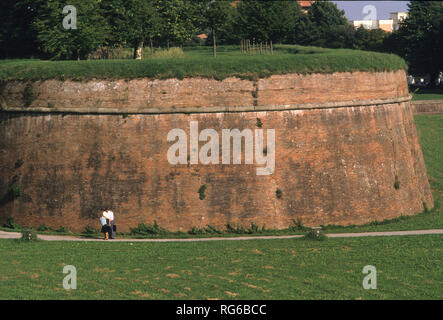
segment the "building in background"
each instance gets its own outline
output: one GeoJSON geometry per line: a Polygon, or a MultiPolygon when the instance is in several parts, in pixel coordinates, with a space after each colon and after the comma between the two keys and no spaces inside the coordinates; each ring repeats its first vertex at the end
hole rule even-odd
{"type": "Polygon", "coordinates": [[[398,30],[401,22],[405,20],[408,16],[408,13],[406,12],[392,12],[394,13],[390,13],[390,19],[393,20],[393,29],[394,31],[398,30]]]}
{"type": "Polygon", "coordinates": [[[302,1],[298,0],[297,2],[298,2],[300,6],[304,9],[309,9],[307,8],[311,7],[313,1],[302,1]]]}
{"type": "Polygon", "coordinates": [[[367,29],[380,29],[390,33],[394,31],[398,30],[400,24],[403,20],[407,18],[408,14],[407,12],[394,12],[390,14],[390,19],[384,20],[355,20],[351,22],[355,28],[361,27],[362,26],[367,29]]]}

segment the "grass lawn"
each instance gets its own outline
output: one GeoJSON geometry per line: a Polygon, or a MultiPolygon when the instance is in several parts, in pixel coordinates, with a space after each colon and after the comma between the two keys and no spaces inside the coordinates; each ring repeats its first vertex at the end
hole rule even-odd
{"type": "Polygon", "coordinates": [[[128,79],[148,77],[155,77],[159,79],[193,77],[197,76],[222,80],[228,77],[234,76],[251,79],[262,78],[274,74],[297,73],[325,73],[355,71],[387,71],[403,69],[407,68],[405,61],[396,55],[345,49],[326,49],[311,47],[281,45],[276,47],[274,55],[246,54],[241,54],[239,48],[234,46],[219,47],[219,54],[216,59],[211,56],[211,48],[201,47],[184,49],[184,58],[147,58],[139,61],[129,60],[102,60],[68,61],[16,60],[0,60],[0,81],[17,80],[70,79],[76,80],[94,79],[128,79]]]}
{"type": "Polygon", "coordinates": [[[0,240],[0,299],[443,299],[443,293],[443,235],[420,236],[388,237],[345,239],[330,239],[323,241],[311,241],[299,239],[285,240],[267,240],[191,243],[140,243],[22,242],[15,240],[0,240]],[[377,290],[364,290],[362,286],[364,275],[362,271],[367,264],[377,267],[377,290]],[[62,280],[66,276],[62,272],[65,265],[72,265],[76,267],[78,277],[76,290],[63,290],[62,280]]]}
{"type": "Polygon", "coordinates": [[[421,89],[416,89],[416,91],[412,93],[412,99],[413,101],[432,100],[443,100],[443,88],[436,89],[426,88],[419,88],[421,89]]]}

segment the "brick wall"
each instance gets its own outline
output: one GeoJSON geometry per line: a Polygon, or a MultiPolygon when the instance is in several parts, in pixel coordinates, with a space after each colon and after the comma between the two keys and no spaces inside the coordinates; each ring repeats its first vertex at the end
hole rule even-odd
{"type": "Polygon", "coordinates": [[[158,224],[166,229],[188,231],[192,226],[201,227],[210,224],[221,228],[228,222],[248,226],[251,222],[271,228],[285,228],[297,219],[310,226],[334,224],[350,225],[414,214],[423,211],[423,201],[431,209],[433,202],[409,102],[388,102],[408,95],[405,73],[363,73],[301,76],[297,75],[277,76],[257,81],[230,79],[220,82],[203,79],[171,80],[155,83],[160,80],[105,81],[82,83],[49,81],[32,84],[39,95],[28,110],[18,104],[22,83],[7,83],[1,95],[9,110],[0,112],[0,224],[12,215],[19,224],[37,227],[44,224],[54,227],[65,226],[71,230],[82,231],[87,224],[98,228],[101,207],[108,207],[114,210],[120,230],[127,231],[141,222],[158,224]],[[167,133],[175,127],[189,132],[189,121],[198,121],[200,131],[209,127],[220,134],[222,129],[257,129],[257,118],[263,125],[262,129],[276,129],[275,171],[272,175],[256,176],[256,165],[171,165],[167,160],[167,152],[172,143],[167,141],[167,133]],[[99,100],[102,108],[118,108],[121,114],[102,114],[89,103],[99,100]],[[11,202],[6,195],[14,180],[22,195],[11,202]],[[168,111],[158,114],[125,114],[138,106],[148,113],[155,108],[168,111]],[[47,112],[44,106],[49,101],[56,106],[50,108],[73,108],[71,113],[47,112]],[[234,112],[216,112],[219,105],[245,108],[234,112]],[[199,113],[172,113],[172,108],[195,108],[199,113]],[[129,85],[128,99],[119,100],[124,89],[115,83],[129,85]],[[200,200],[198,190],[206,184],[205,198],[200,200]],[[75,113],[83,108],[90,108],[91,114],[75,113]],[[276,196],[277,187],[282,193],[281,199],[276,196]],[[279,110],[253,111],[266,108],[279,110]]]}
{"type": "Polygon", "coordinates": [[[414,114],[439,114],[443,113],[443,100],[424,100],[422,101],[415,101],[411,102],[414,114]]]}

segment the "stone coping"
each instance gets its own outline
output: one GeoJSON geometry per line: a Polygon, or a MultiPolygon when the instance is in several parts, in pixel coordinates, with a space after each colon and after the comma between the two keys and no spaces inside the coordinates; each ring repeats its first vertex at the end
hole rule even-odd
{"type": "Polygon", "coordinates": [[[409,95],[404,97],[385,99],[379,99],[351,101],[320,103],[295,104],[281,105],[249,106],[237,106],[191,107],[185,107],[177,108],[171,107],[167,108],[163,107],[159,108],[152,107],[142,108],[103,108],[91,107],[69,108],[57,108],[39,107],[17,108],[11,107],[0,109],[0,112],[40,113],[60,113],[83,114],[171,114],[214,113],[227,112],[231,113],[238,112],[284,111],[291,110],[301,110],[324,109],[351,107],[374,106],[410,102],[413,96],[409,95]]]}

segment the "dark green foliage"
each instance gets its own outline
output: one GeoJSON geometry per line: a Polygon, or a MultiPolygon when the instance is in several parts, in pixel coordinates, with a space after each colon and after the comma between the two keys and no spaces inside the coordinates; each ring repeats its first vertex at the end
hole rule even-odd
{"type": "Polygon", "coordinates": [[[223,231],[222,231],[211,225],[207,225],[206,229],[205,227],[205,232],[208,234],[223,234],[223,231]]]}
{"type": "Polygon", "coordinates": [[[12,217],[8,217],[5,224],[4,223],[3,227],[11,229],[21,229],[21,227],[20,225],[15,223],[14,220],[15,219],[11,216],[12,217]]]}
{"type": "Polygon", "coordinates": [[[338,9],[337,5],[330,1],[315,1],[309,10],[307,17],[310,21],[305,23],[307,27],[310,27],[310,45],[313,45],[325,47],[329,46],[328,40],[332,39],[335,32],[337,38],[332,47],[346,47],[343,45],[337,45],[336,41],[349,41],[345,32],[349,32],[349,28],[345,27],[349,24],[347,19],[343,10],[338,9]],[[338,34],[343,33],[342,39],[338,34]]]}
{"type": "Polygon", "coordinates": [[[283,195],[283,192],[278,188],[277,187],[275,194],[276,192],[276,197],[279,199],[281,199],[283,195]]]}
{"type": "Polygon", "coordinates": [[[41,0],[0,0],[0,58],[22,58],[34,56],[38,53],[38,49],[37,36],[32,27],[32,22],[35,18],[40,7],[44,2],[41,0]]]}
{"type": "Polygon", "coordinates": [[[34,92],[33,88],[32,83],[27,83],[27,84],[24,89],[23,94],[23,103],[25,107],[29,107],[33,102],[36,98],[36,94],[34,92]]]}
{"type": "Polygon", "coordinates": [[[10,199],[13,200],[19,198],[22,194],[22,192],[19,186],[15,184],[14,184],[10,187],[9,191],[10,199]]]}
{"type": "Polygon", "coordinates": [[[355,30],[353,44],[352,48],[361,50],[376,51],[384,51],[383,42],[391,34],[380,29],[374,29],[368,30],[361,26],[355,30]]]}
{"type": "Polygon", "coordinates": [[[292,225],[288,228],[290,232],[305,231],[309,230],[310,228],[303,226],[302,220],[299,218],[297,219],[292,221],[292,225]]]}
{"type": "Polygon", "coordinates": [[[201,28],[210,30],[210,36],[213,47],[213,54],[215,58],[217,54],[216,47],[218,32],[226,29],[228,24],[232,22],[232,11],[235,8],[232,6],[230,1],[222,0],[216,0],[214,1],[210,0],[201,1],[202,6],[201,9],[202,13],[201,28]]]}
{"type": "Polygon", "coordinates": [[[430,211],[426,203],[426,202],[423,201],[423,205],[424,211],[422,212],[426,213],[429,213],[430,211]]]}
{"type": "Polygon", "coordinates": [[[194,227],[192,227],[190,231],[188,233],[192,235],[200,235],[205,234],[205,229],[201,229],[194,227]]]}
{"type": "Polygon", "coordinates": [[[86,226],[83,232],[84,234],[89,235],[97,234],[99,232],[96,229],[90,226],[86,226]]]}
{"type": "Polygon", "coordinates": [[[172,43],[183,44],[187,41],[191,40],[193,35],[197,32],[199,25],[201,25],[202,14],[200,10],[201,6],[200,1],[184,0],[156,0],[154,5],[160,20],[161,36],[165,41],[168,48],[172,43]]]}
{"type": "Polygon", "coordinates": [[[259,128],[262,128],[263,126],[263,124],[260,118],[257,118],[256,126],[259,128]]]}
{"type": "Polygon", "coordinates": [[[66,227],[65,226],[61,226],[56,230],[55,230],[56,232],[63,233],[67,233],[68,231],[66,227]]]}
{"type": "Polygon", "coordinates": [[[40,226],[37,230],[38,231],[43,232],[47,231],[51,231],[52,229],[51,227],[47,226],[44,224],[40,226]]]}
{"type": "Polygon", "coordinates": [[[417,1],[413,0],[408,4],[409,8],[409,16],[401,25],[398,31],[387,38],[384,44],[386,51],[395,53],[405,58],[409,65],[411,72],[415,75],[424,75],[429,74],[431,78],[431,86],[435,85],[435,81],[439,72],[443,70],[443,1],[417,1]]]}
{"type": "Polygon", "coordinates": [[[305,240],[323,241],[327,239],[327,236],[323,234],[320,230],[313,230],[313,229],[309,231],[303,238],[305,240]]]}
{"type": "Polygon", "coordinates": [[[20,159],[16,161],[15,166],[16,169],[19,168],[23,165],[24,161],[21,159],[20,159]]]}
{"type": "Polygon", "coordinates": [[[205,192],[207,188],[206,184],[205,184],[201,186],[198,191],[199,195],[199,199],[202,200],[206,199],[205,198],[205,192]]]}
{"type": "Polygon", "coordinates": [[[39,8],[37,15],[32,21],[32,27],[35,31],[37,36],[37,40],[42,51],[48,58],[55,59],[83,59],[87,58],[88,54],[104,44],[110,31],[109,25],[106,22],[104,12],[100,6],[101,0],[71,0],[68,4],[74,6],[77,10],[77,29],[65,29],[62,24],[63,20],[67,15],[62,13],[66,3],[61,1],[45,1],[39,8]]]}
{"type": "Polygon", "coordinates": [[[108,35],[107,42],[112,46],[116,46],[125,43],[134,49],[133,57],[135,57],[137,49],[153,39],[160,35],[162,26],[159,14],[156,9],[154,1],[142,0],[109,0],[102,1],[100,6],[104,13],[111,31],[108,35]]]}
{"type": "Polygon", "coordinates": [[[264,224],[262,228],[261,228],[253,222],[252,222],[249,228],[245,228],[244,226],[239,225],[235,227],[230,223],[227,223],[225,233],[230,234],[257,234],[261,233],[266,232],[268,231],[265,226],[264,224]]]}
{"type": "Polygon", "coordinates": [[[267,41],[265,40],[278,41],[284,39],[287,35],[293,31],[296,24],[296,18],[302,14],[298,3],[294,1],[272,1],[250,0],[242,0],[238,6],[238,15],[240,32],[244,39],[255,39],[255,41],[267,41]]]}
{"type": "Polygon", "coordinates": [[[261,233],[262,231],[263,230],[259,228],[259,226],[252,222],[250,228],[248,229],[248,233],[252,233],[250,234],[257,233],[261,233]]]}
{"type": "Polygon", "coordinates": [[[147,225],[143,223],[140,223],[137,227],[133,228],[131,228],[131,234],[134,235],[158,235],[170,233],[168,231],[162,228],[158,225],[157,220],[156,222],[155,220],[153,225],[147,225]]]}
{"type": "MultiPolygon", "coordinates": [[[[355,30],[353,26],[349,24],[342,24],[338,25],[333,25],[328,29],[324,31],[323,35],[325,43],[321,46],[326,46],[330,48],[354,48],[355,38],[355,30]]],[[[363,45],[361,49],[366,49],[363,45]]],[[[319,40],[322,41],[324,40],[319,40]]]]}
{"type": "Polygon", "coordinates": [[[28,230],[24,230],[21,232],[22,236],[20,239],[21,241],[26,242],[30,242],[37,241],[38,239],[38,237],[36,231],[32,229],[26,229],[28,230]]]}

